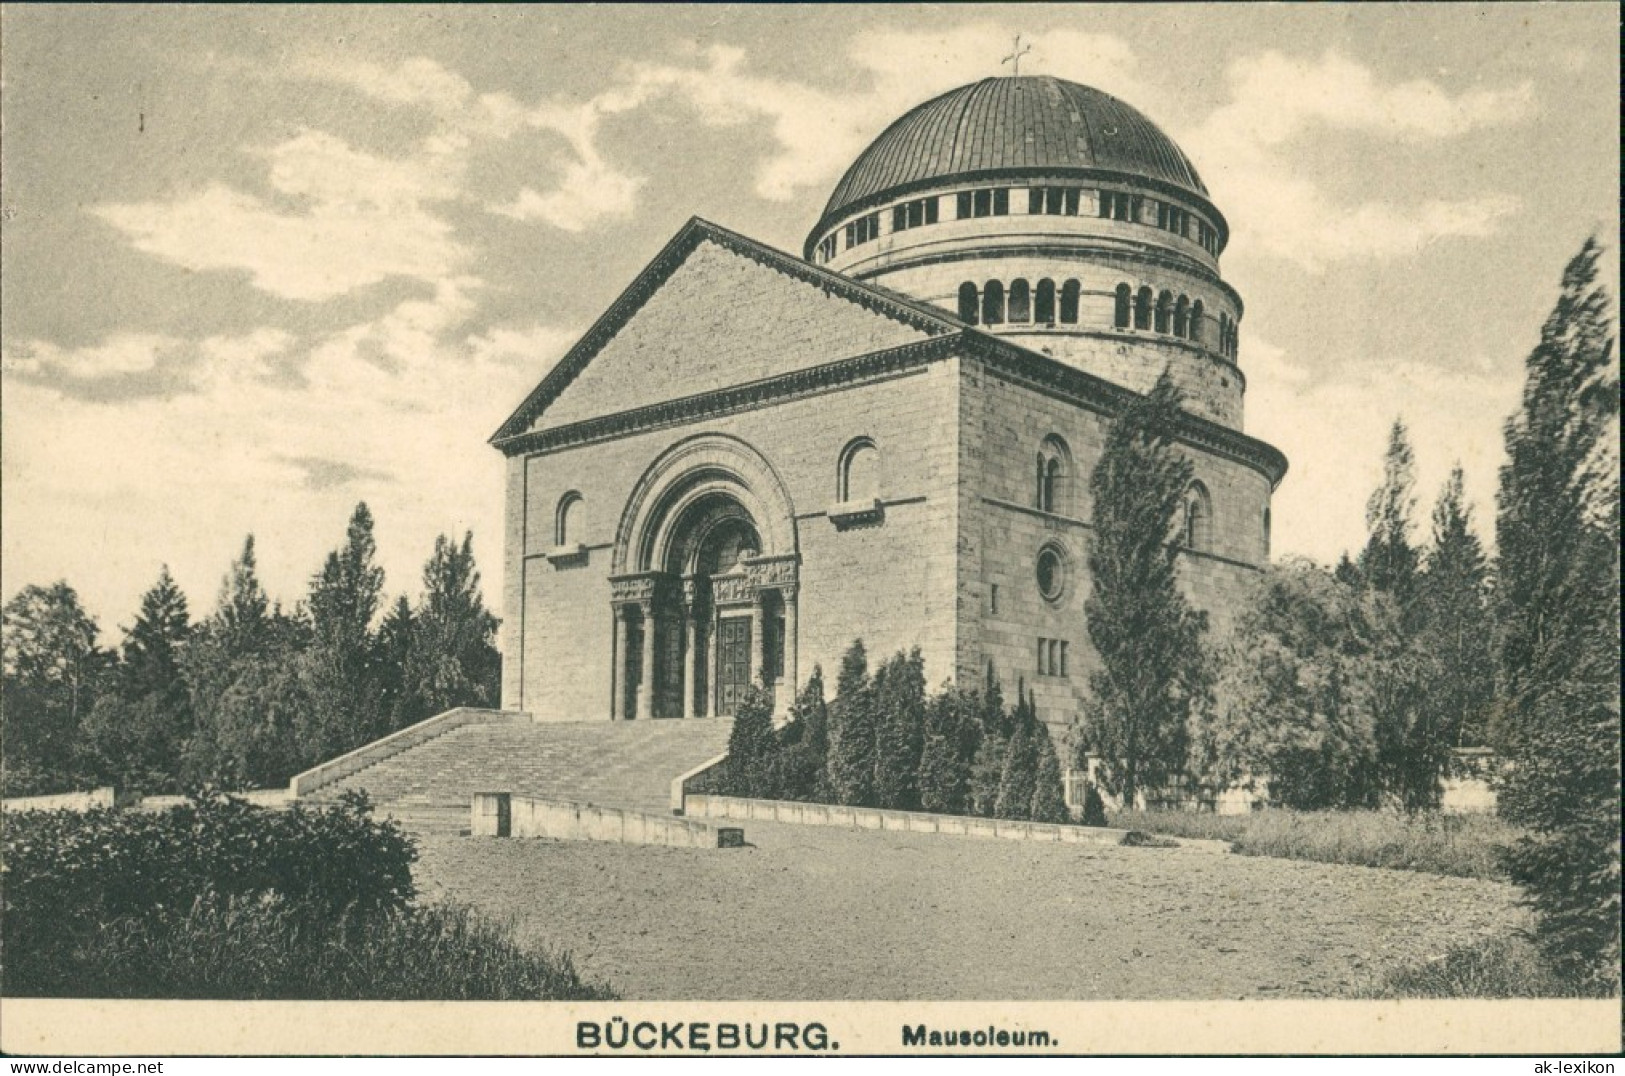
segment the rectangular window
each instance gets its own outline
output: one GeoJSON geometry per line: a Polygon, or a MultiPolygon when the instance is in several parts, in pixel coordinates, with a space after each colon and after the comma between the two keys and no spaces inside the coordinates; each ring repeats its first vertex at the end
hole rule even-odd
{"type": "Polygon", "coordinates": [[[999,611],[999,588],[998,584],[991,584],[990,587],[989,597],[990,613],[997,614],[999,611]]]}
{"type": "Polygon", "coordinates": [[[1009,188],[998,188],[993,191],[994,204],[993,211],[994,215],[1009,215],[1009,188]]]}
{"type": "Polygon", "coordinates": [[[1060,645],[1060,676],[1065,677],[1069,676],[1068,667],[1068,645],[1066,641],[1062,641],[1060,645]]]}
{"type": "Polygon", "coordinates": [[[907,218],[907,207],[901,205],[893,208],[892,215],[892,231],[896,232],[904,230],[908,227],[907,218]]]}
{"type": "Polygon", "coordinates": [[[1037,640],[1037,675],[1045,675],[1045,667],[1047,655],[1047,648],[1048,640],[1041,638],[1037,640]]]}
{"type": "Polygon", "coordinates": [[[973,215],[972,204],[973,206],[972,192],[962,191],[957,193],[956,199],[957,219],[970,219],[973,215]]]}
{"type": "Polygon", "coordinates": [[[973,215],[978,218],[992,215],[992,191],[988,189],[982,189],[973,192],[973,215]]]}
{"type": "Polygon", "coordinates": [[[1069,188],[1064,191],[1064,211],[1065,215],[1077,216],[1079,211],[1080,191],[1076,188],[1069,188]]]}
{"type": "Polygon", "coordinates": [[[1042,188],[1030,188],[1028,192],[1028,215],[1037,215],[1044,212],[1046,189],[1042,188]]]}

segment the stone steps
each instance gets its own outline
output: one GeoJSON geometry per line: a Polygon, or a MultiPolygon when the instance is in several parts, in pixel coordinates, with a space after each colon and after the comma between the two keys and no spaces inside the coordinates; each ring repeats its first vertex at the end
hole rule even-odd
{"type": "Polygon", "coordinates": [[[307,799],[328,803],[348,789],[365,789],[380,815],[395,817],[410,831],[433,834],[467,832],[470,801],[476,792],[495,791],[665,813],[670,810],[670,781],[725,751],[732,721],[711,718],[672,721],[539,723],[523,720],[465,725],[418,744],[313,792],[307,799]]]}

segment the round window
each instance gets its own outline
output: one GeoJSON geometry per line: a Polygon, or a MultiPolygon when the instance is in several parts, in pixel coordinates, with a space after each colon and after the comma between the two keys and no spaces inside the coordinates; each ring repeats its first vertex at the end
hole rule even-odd
{"type": "Polygon", "coordinates": [[[1041,596],[1047,601],[1056,602],[1061,598],[1064,591],[1066,579],[1066,564],[1061,552],[1053,546],[1046,546],[1039,552],[1036,565],[1036,579],[1041,596]]]}

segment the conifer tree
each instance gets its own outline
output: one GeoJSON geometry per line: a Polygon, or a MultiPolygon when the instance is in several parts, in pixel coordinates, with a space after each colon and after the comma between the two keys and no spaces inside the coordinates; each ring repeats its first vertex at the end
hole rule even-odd
{"type": "Polygon", "coordinates": [[[778,743],[773,778],[776,797],[793,800],[816,800],[821,794],[829,743],[829,720],[821,667],[815,665],[812,674],[792,704],[788,721],[778,732],[778,743]]]}
{"type": "Polygon", "coordinates": [[[144,594],[138,614],[123,644],[116,689],[103,694],[85,724],[85,741],[99,779],[123,789],[145,793],[175,791],[178,787],[184,744],[192,733],[193,721],[187,686],[181,672],[179,657],[191,631],[187,603],[165,564],[155,585],[144,594]]]}
{"type": "Polygon", "coordinates": [[[1459,463],[1452,471],[1433,511],[1432,539],[1418,587],[1423,648],[1430,658],[1430,682],[1426,703],[1440,738],[1449,746],[1482,746],[1486,741],[1487,721],[1494,699],[1493,631],[1487,608],[1487,565],[1482,546],[1472,527],[1471,513],[1463,495],[1464,477],[1459,463]]]}
{"type": "Polygon", "coordinates": [[[925,707],[925,691],[922,654],[917,646],[908,656],[900,652],[884,663],[874,680],[876,739],[874,791],[877,804],[890,809],[912,809],[918,805],[917,775],[920,763],[925,707]]]}
{"type": "Polygon", "coordinates": [[[729,794],[748,797],[767,797],[773,795],[772,769],[776,740],[772,720],[772,699],[768,691],[759,684],[752,684],[746,691],[735,712],[729,738],[725,783],[729,794]]]}
{"type": "Polygon", "coordinates": [[[1537,914],[1536,938],[1550,962],[1581,989],[1617,991],[1620,971],[1621,820],[1619,615],[1619,488],[1617,448],[1619,397],[1611,298],[1597,279],[1601,246],[1590,238],[1565,270],[1558,300],[1528,360],[1521,409],[1504,426],[1508,459],[1501,471],[1497,502],[1499,658],[1503,710],[1495,740],[1508,765],[1497,797],[1501,814],[1531,831],[1511,851],[1507,864],[1537,914]]]}
{"type": "Polygon", "coordinates": [[[966,750],[964,736],[967,725],[979,725],[980,700],[974,693],[962,691],[947,683],[927,704],[925,728],[918,775],[918,785],[921,808],[926,811],[959,814],[968,810],[971,751],[966,750]]]}
{"type": "Polygon", "coordinates": [[[1094,504],[1094,530],[1087,557],[1094,586],[1085,604],[1086,624],[1101,665],[1090,681],[1092,696],[1085,708],[1087,735],[1101,755],[1100,776],[1107,789],[1132,805],[1141,789],[1160,787],[1184,767],[1191,705],[1203,676],[1200,645],[1206,616],[1191,609],[1177,587],[1175,530],[1193,467],[1175,441],[1181,420],[1179,391],[1165,371],[1149,394],[1131,403],[1113,424],[1091,481],[1094,504]]]}
{"type": "Polygon", "coordinates": [[[991,663],[989,663],[977,721],[976,735],[970,736],[962,733],[961,744],[970,751],[968,805],[971,813],[983,817],[994,817],[1011,722],[1003,701],[1002,688],[991,663]]]}
{"type": "Polygon", "coordinates": [[[866,652],[861,640],[855,640],[843,657],[837,684],[837,696],[830,707],[830,739],[828,757],[828,784],[836,802],[847,805],[871,806],[875,804],[874,793],[876,720],[872,686],[868,674],[866,652]]]}
{"type": "Polygon", "coordinates": [[[495,707],[500,693],[500,656],[494,645],[498,619],[484,608],[479,575],[474,559],[471,532],[466,532],[460,544],[446,535],[438,536],[423,573],[424,593],[413,618],[412,641],[402,675],[404,693],[422,709],[406,716],[418,720],[457,706],[495,707]]]}
{"type": "Polygon", "coordinates": [[[1384,461],[1382,482],[1369,498],[1366,512],[1368,539],[1358,561],[1360,577],[1366,584],[1392,595],[1402,609],[1407,608],[1414,596],[1420,557],[1410,538],[1414,505],[1414,456],[1403,421],[1396,418],[1390,430],[1384,461]]]}
{"type": "Polygon", "coordinates": [[[1043,725],[1039,725],[1036,739],[1038,748],[1034,790],[1031,803],[1030,817],[1035,822],[1064,823],[1069,821],[1069,813],[1066,806],[1064,780],[1059,761],[1051,736],[1043,725]]]}
{"type": "Polygon", "coordinates": [[[221,643],[232,657],[236,657],[253,652],[265,642],[264,634],[267,629],[268,599],[258,579],[254,535],[248,534],[239,557],[232,565],[228,575],[222,584],[215,618],[221,643]]]}
{"type": "Polygon", "coordinates": [[[1046,735],[1038,724],[1030,704],[1024,696],[1018,696],[1019,700],[1012,716],[1013,730],[1006,746],[1003,765],[993,815],[998,819],[1025,820],[1029,818],[1035,789],[1039,748],[1036,736],[1046,735]]]}
{"type": "Polygon", "coordinates": [[[314,705],[298,734],[309,761],[329,758],[357,747],[381,731],[375,640],[371,626],[382,598],[383,570],[374,563],[376,549],[371,512],[364,502],[358,504],[348,522],[344,546],[328,555],[321,570],[312,578],[308,600],[313,639],[305,660],[306,687],[314,705]]]}

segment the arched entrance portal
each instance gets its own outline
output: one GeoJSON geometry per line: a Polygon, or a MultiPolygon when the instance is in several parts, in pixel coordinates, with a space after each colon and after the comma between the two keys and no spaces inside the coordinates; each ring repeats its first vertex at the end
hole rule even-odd
{"type": "Polygon", "coordinates": [[[794,548],[794,515],[775,477],[756,453],[733,439],[712,436],[678,444],[660,459],[634,491],[616,538],[616,573],[611,577],[615,638],[612,716],[617,719],[731,716],[751,684],[765,679],[787,703],[795,683],[797,558],[794,548]]]}

